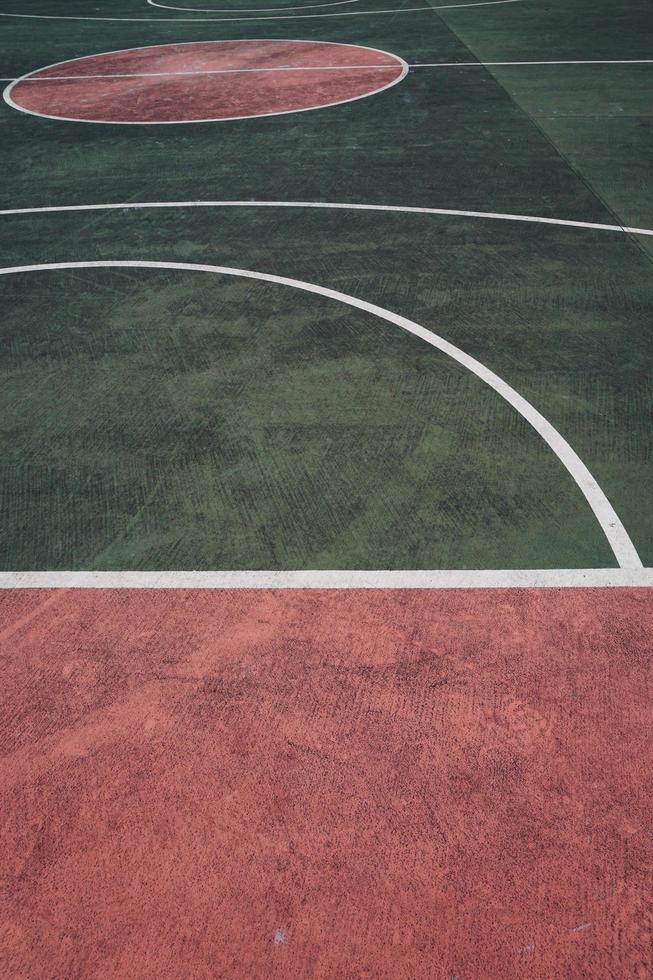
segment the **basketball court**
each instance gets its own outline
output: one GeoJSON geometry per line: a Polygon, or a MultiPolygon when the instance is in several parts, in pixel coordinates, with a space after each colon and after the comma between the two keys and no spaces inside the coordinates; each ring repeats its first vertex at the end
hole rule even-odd
{"type": "Polygon", "coordinates": [[[651,976],[651,630],[653,623],[653,532],[651,479],[653,14],[646,0],[502,0],[439,4],[422,0],[348,0],[318,4],[224,0],[0,0],[3,147],[1,262],[0,648],[4,666],[2,782],[3,815],[0,974],[14,978],[386,978],[466,980],[651,976]]]}

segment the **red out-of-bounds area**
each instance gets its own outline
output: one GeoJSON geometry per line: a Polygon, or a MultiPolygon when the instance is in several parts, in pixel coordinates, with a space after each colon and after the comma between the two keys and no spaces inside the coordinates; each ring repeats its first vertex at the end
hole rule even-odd
{"type": "Polygon", "coordinates": [[[35,71],[9,86],[4,97],[16,108],[47,117],[93,122],[140,123],[197,122],[279,114],[329,106],[375,94],[401,80],[407,69],[405,63],[394,55],[368,47],[335,43],[282,40],[236,40],[183,43],[138,48],[80,58],[35,71]]]}
{"type": "Polygon", "coordinates": [[[1,949],[3,976],[202,977],[562,978],[603,976],[608,961],[615,977],[648,977],[648,850],[651,796],[647,781],[651,706],[648,663],[653,612],[646,589],[490,590],[434,591],[130,591],[6,591],[0,595],[3,700],[1,949]]]}

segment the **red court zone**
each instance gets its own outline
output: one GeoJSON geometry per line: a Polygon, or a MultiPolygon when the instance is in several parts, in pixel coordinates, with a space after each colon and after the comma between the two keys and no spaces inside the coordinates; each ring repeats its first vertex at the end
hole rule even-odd
{"type": "Polygon", "coordinates": [[[650,978],[650,640],[653,624],[651,590],[513,590],[475,591],[20,591],[0,593],[0,654],[4,666],[0,779],[4,855],[0,893],[1,975],[40,978],[82,976],[112,978],[377,978],[381,980],[650,978]]]}
{"type": "Polygon", "coordinates": [[[407,71],[404,62],[393,55],[363,46],[314,42],[257,40],[204,42],[155,46],[85,57],[41,69],[9,86],[6,97],[16,107],[39,115],[79,121],[125,123],[157,123],[213,121],[290,112],[329,106],[371,95],[399,81],[407,71]]]}

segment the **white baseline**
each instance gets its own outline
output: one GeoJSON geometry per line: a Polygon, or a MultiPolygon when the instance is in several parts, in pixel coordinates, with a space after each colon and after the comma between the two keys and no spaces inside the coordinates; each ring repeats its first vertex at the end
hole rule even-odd
{"type": "Polygon", "coordinates": [[[394,571],[376,570],[230,571],[86,571],[0,572],[0,589],[324,589],[452,589],[634,587],[653,587],[653,569],[603,569],[505,570],[404,570],[394,571]]]}

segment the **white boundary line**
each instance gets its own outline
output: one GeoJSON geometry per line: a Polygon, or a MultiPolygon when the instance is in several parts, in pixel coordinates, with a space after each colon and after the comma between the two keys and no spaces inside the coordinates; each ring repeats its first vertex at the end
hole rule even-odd
{"type": "Polygon", "coordinates": [[[217,122],[231,122],[244,119],[266,118],[327,108],[345,104],[382,93],[402,81],[408,73],[408,65],[402,58],[390,52],[357,44],[299,39],[239,39],[180,42],[133,47],[77,57],[48,65],[31,71],[11,82],[3,91],[3,98],[8,105],[21,112],[37,117],[60,121],[67,121],[107,125],[190,125],[217,122]],[[156,50],[163,48],[211,44],[227,44],[231,45],[240,43],[249,45],[262,43],[281,44],[311,44],[315,46],[332,46],[356,48],[387,56],[396,60],[395,70],[401,69],[399,75],[386,84],[357,96],[318,105],[267,113],[253,113],[248,115],[181,120],[117,120],[79,119],[74,117],[56,116],[37,112],[21,106],[13,101],[11,94],[15,87],[37,73],[51,68],[94,58],[103,58],[115,54],[137,51],[156,50]]]}
{"type": "Polygon", "coordinates": [[[480,362],[440,336],[403,316],[345,293],[304,281],[250,270],[204,264],[138,260],[98,260],[89,261],[49,263],[0,268],[0,275],[73,269],[110,268],[160,269],[201,272],[245,278],[287,286],[328,298],[363,311],[386,321],[419,338],[453,359],[489,386],[509,404],[530,424],[556,455],[585,497],[607,539],[621,569],[641,569],[642,565],[636,550],[626,530],[601,488],[580,458],[564,438],[539,411],[502,379],[480,362]]]}
{"type": "Polygon", "coordinates": [[[653,64],[653,59],[626,59],[618,60],[596,59],[594,60],[571,60],[549,61],[517,61],[495,62],[482,61],[445,63],[424,63],[410,64],[409,68],[413,69],[420,68],[467,68],[515,66],[560,66],[569,65],[573,66],[580,65],[627,65],[631,64],[640,65],[653,64]]]}
{"type": "Polygon", "coordinates": [[[0,589],[297,589],[457,589],[542,588],[653,587],[653,569],[475,570],[450,571],[428,570],[385,571],[381,570],[275,571],[86,571],[0,572],[0,589]]]}
{"type": "Polygon", "coordinates": [[[371,14],[392,15],[411,12],[428,13],[439,10],[462,8],[468,8],[524,2],[524,0],[483,0],[476,3],[472,2],[449,4],[436,7],[430,6],[415,8],[403,8],[330,13],[326,14],[283,15],[274,17],[258,16],[227,18],[152,18],[97,17],[61,15],[35,15],[1,12],[0,17],[35,19],[89,21],[115,22],[178,23],[204,23],[208,22],[223,23],[264,20],[279,20],[355,16],[366,16],[371,14]]]}
{"type": "Polygon", "coordinates": [[[232,200],[228,201],[180,201],[158,202],[132,202],[74,205],[61,205],[36,207],[0,209],[0,216],[97,211],[154,209],[169,208],[275,208],[366,211],[385,213],[402,213],[473,218],[549,225],[646,236],[653,236],[653,229],[538,216],[453,209],[390,205],[324,202],[232,200]]]}
{"type": "Polygon", "coordinates": [[[157,8],[189,12],[214,13],[264,13],[266,10],[275,12],[278,11],[288,11],[345,5],[347,4],[360,2],[360,0],[330,0],[332,2],[312,4],[303,4],[295,7],[291,6],[282,7],[260,8],[250,8],[218,9],[185,7],[181,7],[158,3],[153,0],[147,0],[148,5],[157,8]]]}
{"type": "MultiPolygon", "coordinates": [[[[23,82],[50,82],[74,80],[110,79],[119,78],[145,78],[197,76],[231,74],[300,71],[327,71],[369,69],[379,70],[384,69],[396,71],[398,64],[360,64],[354,65],[296,66],[257,67],[197,70],[199,71],[117,73],[107,74],[77,75],[48,76],[40,77],[34,73],[20,79],[23,82]]],[[[12,79],[1,79],[5,81],[15,81],[12,79]]]]}

